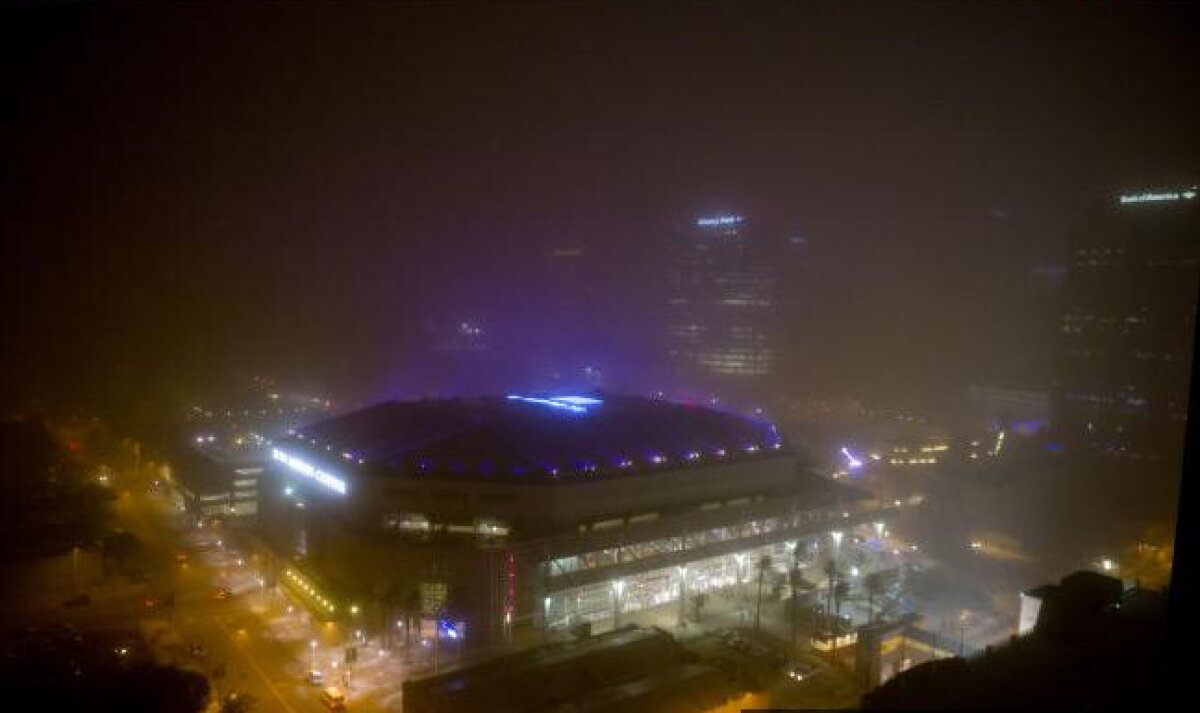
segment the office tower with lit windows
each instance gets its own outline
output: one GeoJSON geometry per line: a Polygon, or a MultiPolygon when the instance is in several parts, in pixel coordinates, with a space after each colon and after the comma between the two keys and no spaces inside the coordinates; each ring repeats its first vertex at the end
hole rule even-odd
{"type": "Polygon", "coordinates": [[[773,374],[777,359],[777,264],[769,258],[768,247],[745,218],[737,215],[717,215],[698,218],[677,234],[668,279],[668,336],[670,360],[681,375],[701,380],[706,384],[755,381],[773,374]]]}
{"type": "Polygon", "coordinates": [[[1195,325],[1200,241],[1196,188],[1130,193],[1112,198],[1071,241],[1067,276],[1064,290],[1059,371],[1054,395],[1052,415],[1056,432],[1067,442],[1133,458],[1179,458],[1182,452],[1195,325]]]}

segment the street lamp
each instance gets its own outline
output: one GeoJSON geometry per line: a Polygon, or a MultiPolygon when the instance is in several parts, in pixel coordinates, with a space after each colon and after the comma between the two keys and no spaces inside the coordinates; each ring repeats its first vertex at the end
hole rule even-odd
{"type": "Polygon", "coordinates": [[[612,582],[612,587],[614,595],[614,629],[618,628],[620,624],[621,602],[626,583],[619,579],[612,582]]]}
{"type": "Polygon", "coordinates": [[[964,650],[965,622],[969,614],[967,610],[963,609],[959,614],[960,634],[959,647],[958,654],[960,658],[964,655],[964,650]]]}
{"type": "Polygon", "coordinates": [[[314,638],[314,640],[310,640],[310,649],[312,653],[312,670],[315,671],[317,670],[317,655],[316,651],[317,647],[317,642],[314,638]]]}
{"type": "Polygon", "coordinates": [[[681,626],[685,624],[686,604],[685,600],[686,596],[686,578],[688,570],[687,566],[677,566],[676,570],[679,578],[679,609],[678,624],[681,626]]]}

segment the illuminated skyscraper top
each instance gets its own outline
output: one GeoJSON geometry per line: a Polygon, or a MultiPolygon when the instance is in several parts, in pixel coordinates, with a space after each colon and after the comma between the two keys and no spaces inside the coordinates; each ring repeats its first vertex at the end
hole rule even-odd
{"type": "Polygon", "coordinates": [[[1194,187],[1132,192],[1112,198],[1073,239],[1064,293],[1059,374],[1052,404],[1054,425],[1065,440],[1089,444],[1104,451],[1134,457],[1179,457],[1182,448],[1197,305],[1197,284],[1200,273],[1200,202],[1194,187]]]}
{"type": "Polygon", "coordinates": [[[698,217],[678,234],[668,278],[668,340],[671,359],[681,372],[691,375],[742,379],[768,376],[774,370],[776,362],[775,326],[777,273],[774,267],[752,235],[751,223],[741,215],[723,214],[698,217]]]}

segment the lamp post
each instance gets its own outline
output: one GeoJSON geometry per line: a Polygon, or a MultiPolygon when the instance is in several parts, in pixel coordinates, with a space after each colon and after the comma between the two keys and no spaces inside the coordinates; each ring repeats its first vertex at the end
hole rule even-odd
{"type": "Polygon", "coordinates": [[[737,582],[736,594],[739,618],[739,622],[744,623],[747,615],[748,602],[743,587],[739,586],[744,583],[744,574],[746,557],[745,553],[736,553],[734,556],[737,566],[736,582],[737,582]]]}
{"type": "MultiPolygon", "coordinates": [[[[840,577],[838,567],[840,555],[840,544],[843,538],[844,533],[838,530],[834,530],[829,534],[834,543],[833,554],[829,570],[828,587],[827,613],[832,613],[834,608],[833,603],[837,583],[840,577]]],[[[840,600],[837,607],[840,611],[840,600]]]]}
{"type": "Polygon", "coordinates": [[[312,653],[312,670],[315,671],[317,670],[317,642],[314,638],[314,640],[310,640],[310,649],[312,653]]]}
{"type": "Polygon", "coordinates": [[[968,610],[962,610],[959,615],[960,633],[958,651],[959,658],[964,655],[965,624],[968,614],[968,610]]]}
{"type": "Polygon", "coordinates": [[[622,598],[626,583],[619,579],[612,582],[612,587],[614,598],[614,614],[613,618],[614,622],[613,626],[614,630],[620,627],[620,619],[622,598]]]}
{"type": "Polygon", "coordinates": [[[686,566],[679,566],[676,568],[679,579],[679,600],[678,625],[682,627],[686,625],[686,596],[687,574],[688,570],[686,566]]]}
{"type": "Polygon", "coordinates": [[[795,657],[796,651],[798,634],[797,630],[798,624],[797,620],[798,608],[799,554],[798,542],[794,541],[786,543],[791,559],[790,581],[791,587],[791,655],[795,657]]]}

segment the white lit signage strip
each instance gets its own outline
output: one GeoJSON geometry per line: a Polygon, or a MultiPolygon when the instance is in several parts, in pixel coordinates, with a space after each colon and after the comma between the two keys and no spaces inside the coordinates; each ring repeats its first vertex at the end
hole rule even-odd
{"type": "Polygon", "coordinates": [[[1121,195],[1118,201],[1122,204],[1131,204],[1153,202],[1167,202],[1185,200],[1191,200],[1195,198],[1198,193],[1194,188],[1190,190],[1165,192],[1132,194],[1121,195]]]}
{"type": "Polygon", "coordinates": [[[511,394],[506,397],[510,400],[539,404],[574,413],[586,413],[589,406],[603,404],[602,400],[590,397],[572,396],[546,397],[534,397],[511,394]]]}
{"type": "Polygon", "coordinates": [[[706,227],[726,225],[733,225],[741,223],[743,219],[741,216],[731,215],[718,216],[701,218],[696,221],[696,225],[702,227],[706,227]]]}
{"type": "Polygon", "coordinates": [[[345,481],[321,470],[301,459],[277,449],[272,449],[272,459],[285,465],[294,472],[309,478],[329,489],[344,495],[348,491],[345,481]]]}

